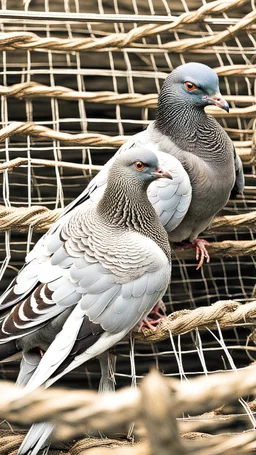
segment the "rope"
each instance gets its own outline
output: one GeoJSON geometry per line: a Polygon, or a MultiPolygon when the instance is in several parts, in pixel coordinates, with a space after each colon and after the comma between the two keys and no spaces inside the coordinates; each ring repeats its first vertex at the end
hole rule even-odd
{"type": "MultiPolygon", "coordinates": [[[[93,171],[100,171],[103,167],[102,165],[84,164],[70,162],[64,161],[60,161],[41,159],[33,158],[20,157],[1,163],[0,164],[0,172],[7,169],[11,170],[16,167],[29,164],[43,166],[58,167],[69,168],[79,170],[88,171],[86,170],[93,171]]],[[[243,162],[247,164],[254,164],[255,159],[252,152],[252,154],[242,147],[239,149],[237,149],[239,155],[243,162]]],[[[245,186],[244,191],[244,195],[249,191],[255,190],[255,187],[245,186]]]]}
{"type": "Polygon", "coordinates": [[[170,331],[172,335],[180,335],[191,331],[197,328],[202,329],[209,327],[215,327],[217,321],[221,328],[226,328],[238,324],[242,325],[246,323],[255,324],[256,320],[256,300],[245,304],[230,300],[232,301],[219,301],[210,306],[200,307],[193,310],[183,310],[175,312],[165,318],[161,319],[154,332],[148,328],[144,328],[143,333],[134,333],[134,335],[140,342],[159,342],[169,337],[170,331]]]}
{"type": "MultiPolygon", "coordinates": [[[[120,94],[113,92],[86,92],[78,91],[62,86],[57,86],[51,87],[31,81],[32,82],[19,83],[8,87],[0,85],[0,95],[2,95],[19,99],[30,98],[38,98],[45,97],[69,100],[77,100],[82,99],[88,102],[94,103],[115,104],[137,107],[157,108],[158,94],[149,94],[145,95],[137,93],[132,94],[128,93],[120,94]]],[[[249,118],[256,114],[256,105],[253,105],[242,108],[231,108],[228,114],[217,108],[213,107],[207,107],[207,112],[215,117],[238,117],[249,118]]],[[[252,96],[225,96],[226,101],[247,102],[256,103],[256,97],[252,96]]]]}
{"type": "MultiPolygon", "coordinates": [[[[207,250],[211,258],[212,257],[225,257],[256,256],[256,241],[235,241],[227,240],[229,241],[215,242],[211,243],[207,246],[207,250]]],[[[179,248],[175,248],[175,254],[178,259],[194,259],[195,255],[195,251],[189,247],[182,250],[179,248]]]]}
{"type": "MultiPolygon", "coordinates": [[[[116,92],[106,91],[93,92],[79,91],[63,86],[49,86],[32,81],[29,82],[18,83],[10,86],[6,86],[0,85],[0,95],[14,97],[18,99],[44,97],[53,97],[61,99],[72,100],[84,99],[85,100],[93,103],[120,104],[130,105],[134,107],[144,107],[157,108],[158,94],[124,93],[120,94],[116,92]]],[[[256,97],[247,95],[225,95],[225,100],[233,102],[231,101],[242,103],[256,103],[256,97]]],[[[256,69],[254,66],[253,68],[256,75],[256,69]]],[[[166,77],[169,75],[166,72],[166,77]]],[[[249,69],[252,70],[251,66],[249,69]]]]}
{"type": "MultiPolygon", "coordinates": [[[[89,438],[84,438],[78,441],[67,442],[63,443],[59,441],[52,443],[50,451],[49,450],[48,455],[57,455],[57,453],[60,455],[84,455],[84,451],[96,447],[101,449],[105,447],[108,448],[127,447],[131,446],[130,442],[125,440],[109,439],[103,439],[91,437],[89,438]]],[[[22,431],[0,430],[0,455],[16,455],[17,451],[21,444],[24,438],[26,432],[22,431]]]]}
{"type": "Polygon", "coordinates": [[[244,214],[224,216],[220,217],[216,217],[213,221],[211,225],[208,229],[208,231],[213,232],[225,230],[225,231],[230,230],[232,230],[238,228],[240,229],[245,228],[251,229],[256,232],[256,211],[255,211],[248,213],[244,214]]]}
{"type": "Polygon", "coordinates": [[[78,91],[62,86],[48,86],[31,81],[32,82],[19,83],[8,87],[0,85],[0,95],[11,96],[20,99],[26,98],[47,97],[53,97],[68,100],[74,100],[83,99],[86,101],[94,103],[117,104],[122,104],[135,107],[145,107],[154,108],[157,106],[158,94],[149,94],[145,95],[136,93],[128,93],[120,94],[108,91],[94,92],[88,92],[78,91]]]}
{"type": "Polygon", "coordinates": [[[214,68],[214,69],[219,76],[230,76],[234,75],[239,76],[251,76],[251,77],[255,76],[256,70],[256,66],[254,65],[246,66],[248,65],[230,65],[226,66],[223,66],[214,68]]]}
{"type": "Polygon", "coordinates": [[[113,137],[105,135],[94,133],[88,133],[72,134],[61,132],[30,122],[11,122],[8,126],[1,129],[0,132],[0,141],[4,141],[5,139],[14,135],[15,134],[30,135],[39,138],[55,140],[61,141],[69,145],[108,146],[120,147],[128,138],[124,136],[119,136],[113,137]]]}
{"type": "MultiPolygon", "coordinates": [[[[21,207],[6,207],[0,204],[0,218],[1,222],[0,227],[0,231],[13,230],[27,230],[30,225],[37,231],[45,231],[50,228],[51,224],[60,216],[63,211],[62,209],[51,210],[43,206],[21,207]]],[[[232,230],[236,228],[243,228],[256,230],[256,211],[241,215],[217,217],[212,223],[209,229],[210,232],[232,230]]],[[[221,242],[223,246],[222,249],[228,254],[230,253],[229,248],[230,242],[221,242]]],[[[248,247],[253,247],[252,242],[242,242],[248,247]]],[[[186,254],[186,251],[178,251],[177,254],[186,254]]],[[[10,168],[13,167],[14,162],[10,161],[10,168]]],[[[234,243],[241,246],[241,241],[234,243]]],[[[56,162],[52,161],[51,165],[54,166],[56,162]]],[[[40,161],[48,161],[46,160],[37,160],[40,161]]],[[[5,169],[6,167],[1,168],[5,169]]]]}
{"type": "Polygon", "coordinates": [[[11,170],[16,167],[29,164],[36,165],[54,167],[58,166],[59,167],[75,169],[79,170],[100,171],[103,166],[88,164],[90,165],[84,164],[60,161],[48,160],[44,159],[28,158],[16,158],[14,159],[0,164],[0,171],[7,169],[11,170]]]}
{"type": "MultiPolygon", "coordinates": [[[[127,136],[111,136],[94,133],[85,133],[73,134],[61,132],[52,129],[32,122],[13,122],[0,130],[0,142],[16,134],[19,134],[27,136],[29,135],[38,138],[46,140],[57,140],[69,145],[103,146],[119,147],[130,138],[127,136]]],[[[256,159],[252,156],[250,148],[244,150],[244,147],[252,147],[252,141],[238,141],[240,142],[232,141],[237,148],[237,151],[243,162],[256,159]]]]}
{"type": "MultiPolygon", "coordinates": [[[[147,449],[146,453],[160,453],[152,450],[153,447],[162,447],[164,440],[169,450],[166,454],[181,454],[186,452],[173,451],[172,445],[180,448],[184,447],[185,441],[181,441],[176,420],[176,415],[197,415],[218,408],[228,401],[232,401],[244,395],[256,395],[256,365],[239,370],[239,374],[231,373],[214,374],[192,379],[188,382],[175,379],[164,378],[158,372],[153,371],[142,380],[138,388],[123,388],[114,393],[100,394],[90,391],[78,390],[67,390],[56,388],[32,392],[24,395],[23,389],[15,387],[13,383],[2,381],[0,385],[0,418],[13,425],[29,427],[34,422],[48,421],[56,423],[56,430],[54,436],[56,441],[67,441],[73,438],[96,432],[118,434],[123,434],[132,422],[136,422],[137,433],[145,435],[140,445],[147,449]],[[154,424],[154,433],[150,430],[154,424]],[[151,441],[154,434],[155,441],[151,441]]],[[[199,418],[193,421],[194,432],[202,423],[199,418]]],[[[0,449],[0,455],[6,455],[1,444],[0,449]]],[[[242,436],[243,443],[250,438],[247,432],[247,437],[242,436]]],[[[193,450],[199,447],[195,444],[194,449],[190,445],[193,454],[199,453],[193,450]]],[[[232,436],[228,436],[228,443],[232,441],[232,436]]],[[[236,449],[239,443],[235,443],[236,449]]],[[[190,438],[189,444],[193,443],[190,438]]]]}
{"type": "Polygon", "coordinates": [[[22,208],[0,206],[0,231],[4,231],[9,230],[13,228],[18,231],[27,231],[31,225],[36,231],[44,231],[48,230],[53,222],[56,221],[62,212],[62,209],[49,210],[45,207],[41,206],[37,206],[22,208]]]}
{"type": "Polygon", "coordinates": [[[194,51],[205,48],[211,46],[215,46],[222,43],[227,41],[231,36],[232,38],[252,24],[256,21],[256,11],[254,10],[245,16],[241,21],[234,25],[229,27],[221,32],[211,36],[207,37],[199,38],[194,38],[185,39],[174,42],[169,42],[163,45],[164,48],[170,51],[177,52],[175,53],[181,52],[194,51]]]}
{"type": "Polygon", "coordinates": [[[0,454],[3,455],[16,455],[17,451],[23,440],[24,436],[20,434],[16,434],[10,431],[6,430],[7,431],[1,430],[0,431],[0,454]]]}
{"type": "MultiPolygon", "coordinates": [[[[207,15],[226,11],[234,7],[238,7],[247,1],[245,0],[230,0],[226,1],[215,1],[203,6],[195,11],[184,13],[171,23],[161,25],[149,24],[138,27],[131,30],[127,33],[119,33],[111,34],[102,38],[71,38],[67,39],[55,38],[41,38],[34,33],[24,32],[20,32],[0,33],[0,50],[23,49],[43,49],[63,51],[67,52],[76,51],[96,51],[100,50],[119,49],[129,45],[133,47],[138,45],[132,44],[137,40],[147,36],[151,36],[163,32],[174,30],[183,25],[200,21],[207,15]]],[[[255,22],[256,12],[252,11],[236,24],[213,36],[194,39],[189,40],[185,39],[174,42],[169,42],[162,45],[158,43],[157,47],[161,49],[169,49],[175,52],[182,52],[193,49],[200,49],[210,45],[215,45],[224,42],[230,37],[235,35],[255,22]]],[[[149,46],[139,44],[139,46],[144,48],[149,46]]]]}
{"type": "MultiPolygon", "coordinates": [[[[199,448],[204,451],[208,448],[211,454],[214,447],[214,455],[221,455],[226,452],[225,449],[226,444],[230,449],[228,452],[229,455],[237,455],[239,449],[239,454],[246,453],[252,453],[251,450],[255,450],[256,445],[254,439],[253,429],[242,433],[229,433],[214,435],[200,431],[193,431],[181,434],[185,448],[177,455],[183,455],[189,452],[184,450],[189,448],[190,455],[198,455],[199,448]]],[[[99,453],[102,455],[152,455],[152,452],[146,443],[137,443],[135,444],[125,440],[111,439],[106,438],[102,439],[90,437],[82,439],[74,444],[68,443],[53,442],[47,455],[99,455],[99,453]]],[[[16,431],[12,432],[9,430],[1,430],[0,435],[1,446],[0,449],[0,455],[16,455],[19,446],[24,437],[16,431]]],[[[173,455],[173,452],[169,450],[168,455],[173,455]]]]}

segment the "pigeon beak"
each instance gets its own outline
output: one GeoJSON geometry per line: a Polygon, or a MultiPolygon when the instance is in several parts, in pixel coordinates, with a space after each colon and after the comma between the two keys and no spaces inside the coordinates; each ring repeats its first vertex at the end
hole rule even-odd
{"type": "Polygon", "coordinates": [[[205,96],[202,98],[205,100],[207,100],[208,104],[215,105],[220,108],[226,111],[227,112],[229,112],[229,105],[225,99],[224,99],[220,93],[216,93],[215,95],[211,97],[205,96]]]}
{"type": "Polygon", "coordinates": [[[160,167],[158,167],[155,172],[152,172],[151,175],[157,178],[167,178],[172,180],[173,178],[170,172],[167,170],[160,167]]]}

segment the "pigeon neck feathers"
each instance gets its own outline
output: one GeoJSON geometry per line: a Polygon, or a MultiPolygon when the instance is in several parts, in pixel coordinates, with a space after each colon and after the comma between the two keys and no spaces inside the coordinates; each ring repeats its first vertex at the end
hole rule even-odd
{"type": "Polygon", "coordinates": [[[229,158],[228,154],[222,153],[225,149],[229,150],[231,146],[231,141],[226,133],[214,118],[206,114],[203,106],[189,104],[181,99],[177,100],[164,90],[160,94],[155,125],[156,129],[162,134],[168,137],[180,149],[193,154],[207,162],[214,162],[223,165],[229,158]]]}
{"type": "Polygon", "coordinates": [[[146,191],[149,183],[139,181],[135,178],[128,176],[121,170],[117,166],[113,166],[109,174],[108,184],[102,198],[99,202],[97,208],[99,215],[109,223],[117,227],[133,230],[153,240],[163,251],[170,260],[171,252],[167,234],[160,221],[154,209],[147,196],[146,191]]]}

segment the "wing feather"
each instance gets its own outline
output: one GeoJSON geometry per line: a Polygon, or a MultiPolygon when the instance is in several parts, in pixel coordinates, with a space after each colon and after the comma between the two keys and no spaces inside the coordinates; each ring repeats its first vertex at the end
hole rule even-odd
{"type": "MultiPolygon", "coordinates": [[[[112,270],[116,270],[114,252],[106,258],[102,259],[101,263],[97,262],[88,265],[86,257],[74,258],[70,269],[64,269],[62,278],[57,280],[60,284],[52,293],[51,299],[55,301],[57,308],[66,296],[79,291],[81,298],[65,322],[62,329],[53,341],[28,384],[29,391],[47,381],[47,385],[90,358],[99,355],[121,339],[147,315],[164,293],[170,278],[170,265],[165,253],[152,241],[137,233],[128,231],[126,238],[126,255],[129,256],[129,248],[133,249],[139,246],[141,262],[134,271],[134,278],[130,278],[126,270],[126,263],[118,259],[117,263],[119,268],[123,266],[123,275],[120,283],[119,272],[115,274],[112,270]],[[81,332],[88,319],[94,328],[101,327],[94,338],[91,334],[82,337],[81,332]],[[109,261],[112,261],[112,266],[108,269],[109,261]]],[[[63,234],[64,238],[72,234],[72,226],[68,226],[63,234]]],[[[93,245],[93,236],[98,227],[94,223],[92,236],[90,241],[93,245]]],[[[93,258],[99,253],[94,244],[94,251],[90,250],[93,258]]],[[[48,284],[53,289],[54,281],[48,284]]],[[[89,224],[87,224],[88,232],[90,232],[89,224]]],[[[121,240],[121,246],[123,250],[123,244],[121,240]]]]}
{"type": "MultiPolygon", "coordinates": [[[[11,340],[41,329],[44,324],[70,307],[71,312],[61,330],[52,342],[28,384],[28,389],[34,388],[46,382],[48,384],[90,358],[99,355],[120,340],[147,315],[164,293],[170,278],[170,264],[162,250],[151,240],[131,231],[125,232],[117,229],[116,236],[112,234],[107,237],[107,227],[98,223],[97,214],[94,203],[89,204],[85,199],[97,186],[97,181],[103,189],[106,180],[105,175],[110,163],[105,170],[74,203],[68,207],[63,218],[40,240],[28,257],[28,262],[22,273],[27,277],[27,285],[20,285],[19,302],[3,321],[0,336],[0,342],[11,340]],[[86,332],[88,321],[92,326],[92,333],[86,332]],[[31,281],[34,286],[31,290],[31,281]]],[[[156,196],[165,203],[168,199],[168,194],[181,199],[184,195],[179,195],[180,176],[169,189],[163,185],[156,188],[156,196]]],[[[145,142],[147,134],[142,133],[139,140],[145,142]]],[[[14,286],[22,282],[20,275],[14,286]]]]}
{"type": "MultiPolygon", "coordinates": [[[[136,280],[132,280],[132,294],[129,298],[125,298],[122,294],[122,289],[126,284],[123,285],[112,282],[112,286],[106,291],[93,295],[89,293],[83,296],[70,315],[67,319],[61,331],[56,337],[46,352],[37,369],[27,387],[29,391],[41,385],[47,381],[47,386],[69,371],[93,357],[99,355],[120,340],[147,315],[164,293],[169,280],[170,270],[170,266],[165,255],[163,254],[161,265],[153,272],[147,272],[136,280]],[[69,356],[77,342],[77,338],[84,321],[87,317],[96,327],[100,326],[104,332],[99,337],[89,348],[87,337],[83,338],[83,344],[79,343],[79,355],[69,356]],[[139,295],[143,287],[145,291],[143,296],[139,295]],[[65,364],[65,368],[61,368],[63,361],[65,364]],[[60,372],[55,376],[56,370],[60,372]]],[[[111,278],[111,274],[106,275],[111,278]]]]}
{"type": "MultiPolygon", "coordinates": [[[[100,200],[106,187],[109,169],[112,165],[117,156],[126,150],[135,147],[144,147],[155,152],[159,158],[162,165],[169,169],[174,177],[172,181],[168,179],[154,182],[149,186],[148,195],[159,216],[162,223],[169,233],[177,227],[185,216],[190,205],[192,194],[192,189],[188,175],[179,161],[173,155],[159,151],[157,143],[152,140],[152,131],[154,131],[151,124],[149,128],[131,137],[104,166],[104,167],[93,179],[82,193],[70,204],[66,207],[63,217],[54,224],[63,223],[63,219],[68,219],[74,210],[82,204],[89,204],[100,200]]],[[[54,237],[49,244],[49,250],[56,250],[57,246],[57,241],[54,237]]],[[[82,247],[72,245],[74,252],[82,247]]]]}
{"type": "Polygon", "coordinates": [[[233,188],[232,189],[231,193],[231,197],[235,198],[238,194],[243,194],[245,182],[245,179],[243,169],[243,165],[240,156],[239,156],[234,147],[234,159],[236,178],[235,183],[233,188]]]}

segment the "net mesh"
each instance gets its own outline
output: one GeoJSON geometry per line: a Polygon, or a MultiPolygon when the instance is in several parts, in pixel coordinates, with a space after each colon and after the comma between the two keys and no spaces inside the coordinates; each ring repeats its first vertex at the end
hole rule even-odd
{"type": "MultiPolygon", "coordinates": [[[[254,1],[214,2],[217,6],[205,1],[126,0],[48,1],[34,0],[22,2],[18,0],[1,0],[2,10],[27,12],[26,19],[5,17],[1,21],[0,53],[1,65],[0,80],[2,140],[0,147],[0,163],[8,163],[17,158],[26,158],[22,165],[4,169],[1,176],[2,190],[2,205],[9,207],[27,207],[42,205],[50,209],[63,208],[83,190],[95,172],[77,167],[65,167],[63,163],[103,165],[115,152],[125,138],[142,130],[154,119],[157,95],[166,76],[175,67],[188,61],[199,61],[216,69],[219,75],[221,92],[231,105],[230,114],[214,111],[218,120],[232,138],[243,161],[246,183],[244,195],[229,201],[222,214],[232,215],[248,213],[255,208],[255,183],[254,143],[256,87],[255,36],[256,7],[254,1]],[[65,21],[58,19],[32,19],[29,13],[33,12],[64,13],[65,21]],[[75,22],[70,21],[70,13],[97,13],[97,22],[80,20],[75,22]],[[130,15],[130,22],[119,21],[112,23],[108,15],[130,15]],[[170,15],[169,23],[164,22],[153,29],[153,15],[160,15],[163,21],[170,15]],[[147,15],[148,21],[140,22],[140,15],[147,15]],[[37,164],[39,159],[48,160],[48,164],[37,164]],[[102,145],[98,145],[99,135],[104,135],[102,145]],[[94,134],[89,144],[87,133],[94,134]],[[8,125],[16,127],[10,132],[8,125]]],[[[254,361],[255,351],[252,323],[240,324],[230,328],[197,330],[175,337],[170,334],[167,340],[152,344],[124,341],[115,348],[117,359],[115,378],[118,387],[136,383],[154,365],[165,375],[187,380],[195,375],[242,368],[254,361]]],[[[255,299],[255,257],[243,255],[227,258],[213,258],[197,272],[195,260],[177,259],[174,251],[172,281],[164,300],[168,312],[210,305],[219,300],[234,299],[242,304],[255,299]]],[[[1,260],[1,292],[22,266],[26,254],[41,235],[31,228],[26,232],[1,232],[0,244],[1,260]]],[[[72,386],[96,388],[100,377],[98,362],[92,361],[62,380],[72,386]]],[[[227,240],[253,240],[253,228],[243,228],[206,233],[204,238],[216,242],[227,240]]],[[[5,364],[0,367],[0,377],[7,379],[16,377],[17,364],[5,364]]],[[[248,417],[245,426],[251,425],[248,417]]]]}

